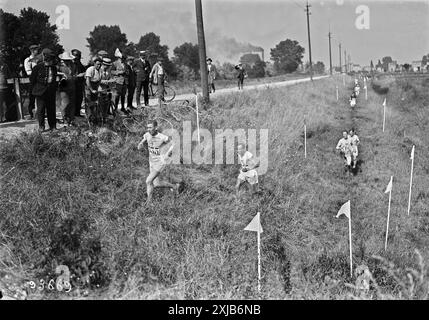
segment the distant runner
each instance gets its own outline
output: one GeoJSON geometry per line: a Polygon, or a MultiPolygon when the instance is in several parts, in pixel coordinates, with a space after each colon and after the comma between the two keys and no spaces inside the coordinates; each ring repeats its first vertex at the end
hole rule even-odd
{"type": "Polygon", "coordinates": [[[337,144],[336,149],[340,151],[344,158],[346,168],[350,168],[351,162],[352,153],[351,140],[348,135],[347,131],[343,131],[343,138],[340,139],[337,144]]]}
{"type": "Polygon", "coordinates": [[[161,154],[161,147],[167,144],[171,141],[169,137],[159,132],[158,131],[158,126],[157,121],[153,120],[147,124],[147,128],[148,132],[145,133],[142,141],[138,145],[138,150],[142,149],[144,142],[148,144],[149,155],[150,173],[146,180],[147,190],[147,203],[151,202],[154,188],[167,187],[172,189],[177,193],[179,189],[180,183],[174,184],[160,180],[159,175],[165,168],[169,160],[173,150],[174,145],[171,145],[169,149],[165,154],[161,154]]]}
{"type": "Polygon", "coordinates": [[[352,107],[356,106],[356,102],[357,98],[356,92],[354,91],[351,96],[349,100],[350,104],[351,108],[352,107]]]}
{"type": "Polygon", "coordinates": [[[255,159],[251,152],[247,151],[244,143],[238,143],[238,155],[239,161],[241,165],[240,173],[237,179],[236,188],[236,196],[238,196],[241,184],[247,181],[250,184],[253,194],[258,192],[259,190],[258,178],[258,174],[255,169],[259,167],[259,161],[255,159]]]}
{"type": "Polygon", "coordinates": [[[353,168],[356,168],[358,152],[358,146],[360,143],[359,137],[356,134],[354,129],[351,129],[349,133],[349,137],[351,146],[352,148],[352,152],[353,168]]]}

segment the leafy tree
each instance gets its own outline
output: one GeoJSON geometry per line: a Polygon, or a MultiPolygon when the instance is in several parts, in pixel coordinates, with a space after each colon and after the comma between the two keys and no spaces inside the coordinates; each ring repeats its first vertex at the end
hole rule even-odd
{"type": "Polygon", "coordinates": [[[244,54],[240,59],[240,61],[243,65],[247,66],[246,70],[249,77],[250,78],[257,78],[264,77],[265,75],[265,71],[266,63],[259,58],[261,57],[257,54],[253,54],[249,53],[248,54],[244,54]]]}
{"type": "Polygon", "coordinates": [[[246,53],[248,54],[244,54],[240,59],[240,62],[252,68],[258,61],[262,61],[261,60],[258,54],[246,53]]]}
{"type": "Polygon", "coordinates": [[[325,73],[325,66],[323,62],[319,61],[317,63],[313,65],[313,69],[314,73],[318,74],[322,74],[325,73]]]}
{"type": "Polygon", "coordinates": [[[163,58],[166,71],[169,76],[173,78],[177,77],[177,71],[174,64],[170,60],[168,56],[168,45],[160,45],[160,36],[159,36],[152,32],[144,34],[146,35],[141,36],[139,41],[136,45],[137,52],[143,50],[148,51],[149,55],[149,59],[152,66],[156,61],[156,57],[159,56],[163,58]]]}
{"type": "Polygon", "coordinates": [[[303,55],[305,51],[305,49],[299,45],[298,41],[287,39],[277,44],[276,47],[271,49],[271,58],[274,62],[274,68],[280,73],[289,73],[295,71],[302,62],[303,55]]]}
{"type": "Polygon", "coordinates": [[[43,48],[49,48],[55,52],[55,54],[59,54],[64,51],[63,47],[59,44],[59,37],[56,32],[57,26],[49,24],[49,15],[44,12],[29,7],[21,10],[18,17],[10,13],[5,12],[0,9],[0,27],[1,53],[6,63],[12,71],[17,71],[20,65],[26,57],[30,55],[29,46],[33,44],[38,44],[43,48]]]}
{"type": "Polygon", "coordinates": [[[412,67],[411,64],[405,63],[403,66],[406,72],[407,71],[408,72],[411,68],[412,67]]]}
{"type": "Polygon", "coordinates": [[[90,32],[90,37],[86,38],[89,45],[88,46],[90,50],[91,54],[96,54],[98,51],[103,50],[107,51],[110,57],[114,57],[114,53],[117,47],[122,51],[124,50],[128,41],[125,33],[122,33],[118,25],[110,26],[102,25],[94,26],[94,30],[90,32]]]}
{"type": "Polygon", "coordinates": [[[195,75],[199,75],[199,68],[200,70],[199,61],[199,50],[198,45],[194,45],[191,43],[186,42],[181,45],[177,47],[173,50],[175,56],[172,61],[177,65],[189,67],[193,71],[195,75]]]}
{"type": "Polygon", "coordinates": [[[188,81],[193,81],[197,79],[196,74],[194,70],[189,67],[185,65],[179,65],[178,68],[178,78],[179,80],[188,81]]]}
{"type": "Polygon", "coordinates": [[[226,62],[224,64],[217,68],[218,78],[226,79],[227,80],[231,80],[235,78],[235,71],[234,66],[232,63],[226,62]]]}
{"type": "Polygon", "coordinates": [[[137,57],[138,55],[137,51],[136,46],[133,42],[129,42],[125,47],[122,52],[127,56],[130,56],[137,57]]]}

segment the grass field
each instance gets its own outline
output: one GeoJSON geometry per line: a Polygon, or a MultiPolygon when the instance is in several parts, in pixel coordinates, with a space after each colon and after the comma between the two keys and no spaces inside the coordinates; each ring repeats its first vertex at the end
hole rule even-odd
{"type": "Polygon", "coordinates": [[[429,238],[429,168],[428,153],[429,107],[428,83],[420,80],[405,82],[388,80],[369,86],[367,102],[363,92],[358,99],[358,106],[352,111],[348,105],[352,82],[349,78],[345,89],[340,78],[322,80],[290,87],[237,93],[218,97],[202,115],[202,126],[211,130],[218,128],[242,128],[269,129],[269,171],[260,178],[262,194],[254,198],[244,191],[238,200],[232,195],[239,165],[174,165],[166,173],[172,178],[186,182],[186,191],[176,198],[167,190],[155,192],[155,207],[142,206],[146,198],[144,180],[149,170],[146,152],[137,151],[136,146],[141,136],[122,132],[106,156],[89,138],[76,132],[56,139],[35,134],[24,134],[19,139],[1,144],[0,243],[0,278],[4,283],[6,273],[18,283],[31,279],[52,278],[56,264],[66,264],[75,277],[71,280],[74,290],[69,293],[31,292],[29,299],[254,299],[427,299],[429,282],[427,269],[429,238]],[[355,127],[361,141],[359,171],[356,176],[347,176],[335,147],[343,130],[355,127]],[[354,266],[367,265],[372,277],[370,291],[364,292],[352,287],[357,277],[350,278],[349,270],[347,217],[333,218],[346,200],[351,200],[353,255],[354,266]],[[261,212],[262,232],[262,293],[257,292],[256,234],[243,230],[257,212],[261,212]],[[384,252],[388,194],[383,194],[392,174],[394,178],[388,250],[384,252]],[[407,216],[410,164],[409,156],[413,143],[416,147],[411,214],[407,216]],[[303,115],[307,113],[307,159],[304,159],[303,115]],[[387,96],[386,132],[382,132],[383,99],[387,96]],[[340,91],[339,102],[335,97],[336,84],[340,91]]]}

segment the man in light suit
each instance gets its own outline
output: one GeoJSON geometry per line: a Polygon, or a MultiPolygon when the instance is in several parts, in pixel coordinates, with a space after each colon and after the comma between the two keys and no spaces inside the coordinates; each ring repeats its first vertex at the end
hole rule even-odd
{"type": "Polygon", "coordinates": [[[214,81],[216,78],[216,69],[215,65],[212,64],[212,59],[208,57],[207,62],[208,77],[209,91],[210,93],[215,92],[215,86],[214,81]]]}

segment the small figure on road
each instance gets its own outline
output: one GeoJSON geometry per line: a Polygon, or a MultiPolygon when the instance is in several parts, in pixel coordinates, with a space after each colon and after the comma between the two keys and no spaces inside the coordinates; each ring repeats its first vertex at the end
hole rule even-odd
{"type": "Polygon", "coordinates": [[[243,90],[243,83],[245,78],[247,78],[247,73],[242,64],[243,63],[239,63],[239,64],[235,66],[235,68],[238,72],[237,76],[238,80],[238,89],[241,90],[239,89],[243,90]]]}

